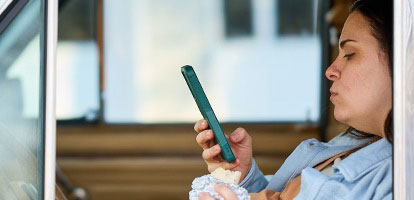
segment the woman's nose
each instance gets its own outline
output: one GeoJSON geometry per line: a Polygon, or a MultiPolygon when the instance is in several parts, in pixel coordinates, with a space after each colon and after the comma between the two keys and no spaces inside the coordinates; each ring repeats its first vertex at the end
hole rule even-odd
{"type": "Polygon", "coordinates": [[[333,81],[338,80],[340,76],[340,72],[338,71],[334,65],[334,63],[332,63],[327,69],[325,75],[326,76],[328,80],[333,81]]]}

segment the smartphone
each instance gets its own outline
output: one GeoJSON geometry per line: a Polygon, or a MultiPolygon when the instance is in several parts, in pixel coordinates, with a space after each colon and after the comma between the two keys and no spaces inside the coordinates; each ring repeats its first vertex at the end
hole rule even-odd
{"type": "Polygon", "coordinates": [[[217,119],[200,83],[192,66],[187,65],[182,67],[181,66],[181,71],[187,84],[200,111],[204,119],[208,121],[209,126],[212,130],[214,134],[216,142],[220,145],[221,149],[221,154],[226,161],[230,163],[235,161],[235,157],[228,142],[222,129],[217,119]]]}

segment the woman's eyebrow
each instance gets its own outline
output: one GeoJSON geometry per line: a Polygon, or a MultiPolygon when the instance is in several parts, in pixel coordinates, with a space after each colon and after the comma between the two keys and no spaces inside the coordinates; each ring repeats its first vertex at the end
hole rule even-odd
{"type": "Polygon", "coordinates": [[[356,41],[351,39],[347,39],[342,41],[341,40],[339,47],[340,45],[341,50],[345,45],[346,43],[351,42],[358,42],[356,41]]]}

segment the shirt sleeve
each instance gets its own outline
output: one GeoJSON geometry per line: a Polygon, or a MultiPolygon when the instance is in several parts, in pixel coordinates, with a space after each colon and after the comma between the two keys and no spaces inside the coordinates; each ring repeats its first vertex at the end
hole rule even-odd
{"type": "Polygon", "coordinates": [[[252,164],[250,169],[247,175],[246,176],[239,185],[240,186],[244,188],[250,193],[256,193],[264,189],[268,184],[268,182],[261,171],[260,170],[256,163],[254,159],[252,159],[252,164]]]}

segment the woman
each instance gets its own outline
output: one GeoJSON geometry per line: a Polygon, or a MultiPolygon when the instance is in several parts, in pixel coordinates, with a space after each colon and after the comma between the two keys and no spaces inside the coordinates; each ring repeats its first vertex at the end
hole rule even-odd
{"type": "MultiPolygon", "coordinates": [[[[205,120],[199,120],[194,128],[198,134],[196,139],[198,144],[204,149],[202,156],[211,172],[218,167],[240,171],[242,175],[240,185],[249,191],[252,199],[392,199],[392,92],[392,0],[361,0],[355,2],[351,8],[351,12],[342,31],[339,43],[339,55],[326,71],[326,76],[332,83],[330,99],[334,105],[334,116],[336,120],[350,126],[347,132],[339,135],[326,144],[313,139],[302,142],[286,160],[270,181],[266,180],[252,157],[252,140],[247,131],[239,127],[229,136],[229,141],[237,159],[234,163],[226,163],[220,156],[220,149],[218,145],[210,146],[214,136],[205,120]]],[[[237,199],[232,191],[220,185],[214,189],[226,199],[237,199]]],[[[204,192],[199,199],[211,199],[204,192]]]]}

